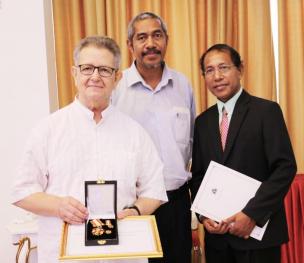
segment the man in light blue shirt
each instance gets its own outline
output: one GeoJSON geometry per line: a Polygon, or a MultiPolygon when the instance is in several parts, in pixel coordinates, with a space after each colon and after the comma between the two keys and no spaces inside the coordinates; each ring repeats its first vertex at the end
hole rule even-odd
{"type": "Polygon", "coordinates": [[[190,263],[192,242],[191,235],[191,220],[189,192],[187,182],[192,177],[188,170],[192,149],[193,126],[195,115],[195,106],[192,89],[186,77],[180,73],[169,68],[164,61],[168,40],[167,28],[161,18],[153,13],[146,12],[140,14],[133,18],[128,27],[128,46],[133,56],[134,60],[131,66],[123,72],[123,76],[112,96],[112,103],[118,108],[129,115],[137,121],[147,130],[154,142],[164,165],[165,183],[169,202],[161,206],[155,213],[164,254],[164,259],[150,259],[149,262],[176,263],[190,263]]]}

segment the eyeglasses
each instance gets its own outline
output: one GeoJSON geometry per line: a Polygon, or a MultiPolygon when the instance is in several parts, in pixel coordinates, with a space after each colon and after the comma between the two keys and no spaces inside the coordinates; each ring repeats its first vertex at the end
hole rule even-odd
{"type": "Polygon", "coordinates": [[[210,77],[214,76],[214,75],[217,70],[220,74],[224,74],[228,72],[233,67],[235,67],[235,65],[232,65],[222,64],[216,67],[217,68],[211,67],[207,68],[204,72],[205,77],[210,77]]]}
{"type": "Polygon", "coordinates": [[[88,64],[84,64],[82,65],[78,65],[79,68],[81,73],[84,75],[89,76],[93,74],[95,70],[96,69],[97,69],[100,76],[103,77],[110,77],[114,74],[113,73],[117,71],[117,69],[106,66],[100,66],[96,67],[92,65],[88,64]]]}

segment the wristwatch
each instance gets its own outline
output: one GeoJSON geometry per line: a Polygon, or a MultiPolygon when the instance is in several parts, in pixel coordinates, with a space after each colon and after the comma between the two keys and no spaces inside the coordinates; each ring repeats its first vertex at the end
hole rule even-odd
{"type": "Polygon", "coordinates": [[[141,213],[139,209],[136,205],[132,205],[132,206],[125,207],[125,209],[133,209],[137,211],[138,215],[141,215],[141,213]]]}
{"type": "Polygon", "coordinates": [[[202,216],[204,215],[199,215],[198,217],[198,221],[202,224],[203,224],[203,220],[207,217],[202,216]]]}

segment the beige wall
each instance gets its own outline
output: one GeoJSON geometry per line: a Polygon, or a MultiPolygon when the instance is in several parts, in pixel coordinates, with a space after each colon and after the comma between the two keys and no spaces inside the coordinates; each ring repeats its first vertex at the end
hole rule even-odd
{"type": "Polygon", "coordinates": [[[1,262],[14,262],[16,248],[11,243],[11,237],[5,226],[13,220],[23,216],[23,212],[10,205],[10,189],[25,141],[28,136],[30,130],[37,121],[49,113],[49,95],[48,86],[45,32],[43,1],[39,0],[0,0],[0,32],[1,37],[0,46],[0,89],[1,93],[0,100],[0,118],[1,122],[0,141],[0,174],[1,178],[0,191],[0,207],[1,211],[0,224],[0,256],[1,262]]]}

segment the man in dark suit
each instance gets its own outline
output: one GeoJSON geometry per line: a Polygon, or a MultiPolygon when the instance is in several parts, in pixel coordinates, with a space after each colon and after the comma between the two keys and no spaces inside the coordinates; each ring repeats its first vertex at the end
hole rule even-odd
{"type": "MultiPolygon", "coordinates": [[[[288,234],[284,208],[284,198],[296,173],[296,164],[288,133],[280,107],[277,103],[252,96],[241,87],[240,81],[243,70],[243,65],[237,51],[225,44],[216,44],[208,49],[201,57],[200,62],[206,86],[217,99],[217,103],[198,116],[195,123],[192,166],[192,192],[195,197],[204,175],[211,160],[226,166],[262,182],[256,194],[242,210],[221,222],[216,222],[199,214],[199,220],[204,224],[205,230],[206,258],[208,263],[280,263],[280,245],[288,240],[288,234]],[[256,225],[262,227],[269,219],[269,223],[261,242],[248,236],[256,225]]],[[[238,190],[237,184],[234,191],[238,190]]]]}

